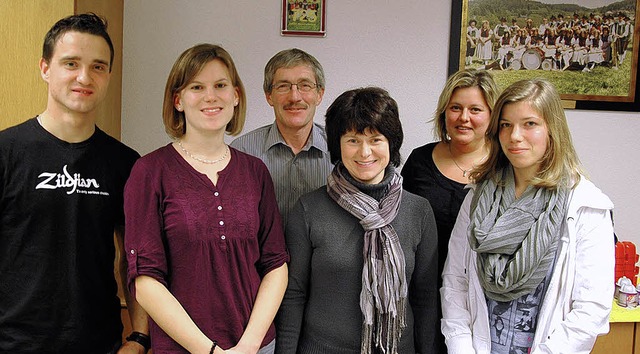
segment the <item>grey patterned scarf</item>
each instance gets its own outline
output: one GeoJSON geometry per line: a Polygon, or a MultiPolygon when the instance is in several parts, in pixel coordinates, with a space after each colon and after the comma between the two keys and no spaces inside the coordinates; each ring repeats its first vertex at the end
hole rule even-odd
{"type": "Polygon", "coordinates": [[[479,184],[472,199],[470,212],[469,239],[470,247],[478,253],[477,269],[481,285],[487,297],[497,301],[510,301],[532,292],[544,278],[553,264],[559,236],[565,215],[569,192],[565,187],[554,190],[529,186],[519,198],[515,199],[515,185],[512,168],[508,167],[502,171],[502,178],[499,184],[490,179],[479,184]]]}
{"type": "Polygon", "coordinates": [[[396,354],[401,333],[406,326],[405,317],[408,288],[405,272],[405,258],[397,235],[391,223],[397,215],[402,195],[402,178],[395,169],[387,169],[387,173],[393,173],[387,192],[380,202],[359,190],[345,179],[339,162],[328,177],[327,191],[331,198],[345,210],[360,220],[360,223],[365,230],[363,255],[364,263],[362,274],[362,288],[360,296],[360,305],[363,316],[361,344],[361,354],[373,353],[376,347],[384,353],[396,354]]]}

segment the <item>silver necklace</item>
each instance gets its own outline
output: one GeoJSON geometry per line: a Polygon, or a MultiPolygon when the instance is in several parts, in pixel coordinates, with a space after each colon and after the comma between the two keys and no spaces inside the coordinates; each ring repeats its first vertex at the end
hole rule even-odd
{"type": "Polygon", "coordinates": [[[449,151],[452,158],[452,160],[457,168],[462,172],[463,177],[466,177],[467,172],[471,171],[475,166],[475,164],[473,164],[471,168],[467,169],[464,169],[459,166],[455,159],[451,150],[451,146],[449,142],[448,147],[449,151]]]}
{"type": "Polygon", "coordinates": [[[177,140],[177,142],[180,148],[186,155],[195,160],[202,163],[207,164],[215,164],[220,162],[224,160],[228,155],[229,151],[229,147],[225,144],[225,153],[221,158],[214,160],[203,159],[196,156],[190,153],[189,151],[185,149],[181,142],[181,140],[177,140]]]}

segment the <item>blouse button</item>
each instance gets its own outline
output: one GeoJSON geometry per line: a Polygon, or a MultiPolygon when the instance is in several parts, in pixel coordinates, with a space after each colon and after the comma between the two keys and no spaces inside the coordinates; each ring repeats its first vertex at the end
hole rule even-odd
{"type": "Polygon", "coordinates": [[[224,225],[224,221],[220,221],[219,223],[221,226],[224,225]]]}
{"type": "Polygon", "coordinates": [[[130,252],[133,256],[135,253],[136,252],[132,249],[131,248],[130,252]]]}
{"type": "Polygon", "coordinates": [[[226,238],[225,234],[224,236],[223,234],[221,237],[222,240],[225,240],[226,238]]]}
{"type": "Polygon", "coordinates": [[[214,192],[214,196],[219,196],[219,192],[214,192]]]}
{"type": "Polygon", "coordinates": [[[222,210],[223,209],[222,206],[218,206],[217,208],[218,210],[222,210]]]}

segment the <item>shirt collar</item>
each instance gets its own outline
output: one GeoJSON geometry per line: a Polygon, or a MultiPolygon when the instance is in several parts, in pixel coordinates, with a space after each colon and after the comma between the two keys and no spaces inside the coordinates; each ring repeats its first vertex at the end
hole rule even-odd
{"type": "MultiPolygon", "coordinates": [[[[309,138],[302,151],[309,151],[312,147],[324,152],[328,151],[327,141],[325,137],[324,128],[318,125],[314,122],[312,126],[311,133],[309,138]]],[[[281,144],[286,146],[287,145],[277,126],[276,122],[274,121],[269,129],[265,143],[265,151],[276,145],[281,144]]]]}

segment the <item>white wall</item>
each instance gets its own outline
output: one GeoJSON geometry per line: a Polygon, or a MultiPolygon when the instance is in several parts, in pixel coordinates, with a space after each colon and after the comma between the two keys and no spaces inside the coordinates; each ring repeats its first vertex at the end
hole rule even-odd
{"type": "MultiPolygon", "coordinates": [[[[449,44],[450,2],[415,0],[405,0],[400,3],[376,0],[327,1],[327,34],[326,38],[284,37],[279,35],[280,1],[235,0],[138,0],[125,2],[124,21],[123,111],[122,140],[143,154],[169,142],[161,122],[161,109],[164,86],[170,67],[181,52],[196,43],[209,42],[221,45],[232,54],[248,92],[249,108],[244,132],[273,121],[273,112],[266,102],[261,88],[264,65],[273,54],[285,48],[298,47],[314,55],[323,65],[326,73],[327,89],[315,120],[322,122],[327,106],[343,91],[362,86],[376,85],[387,89],[398,102],[405,133],[402,155],[406,157],[413,148],[433,140],[430,119],[446,77],[449,44]]],[[[615,202],[616,230],[619,238],[640,243],[640,232],[636,232],[636,222],[640,220],[640,187],[634,181],[640,174],[640,151],[635,142],[640,131],[640,114],[625,112],[582,111],[572,110],[567,115],[577,150],[592,179],[615,202]]]]}

